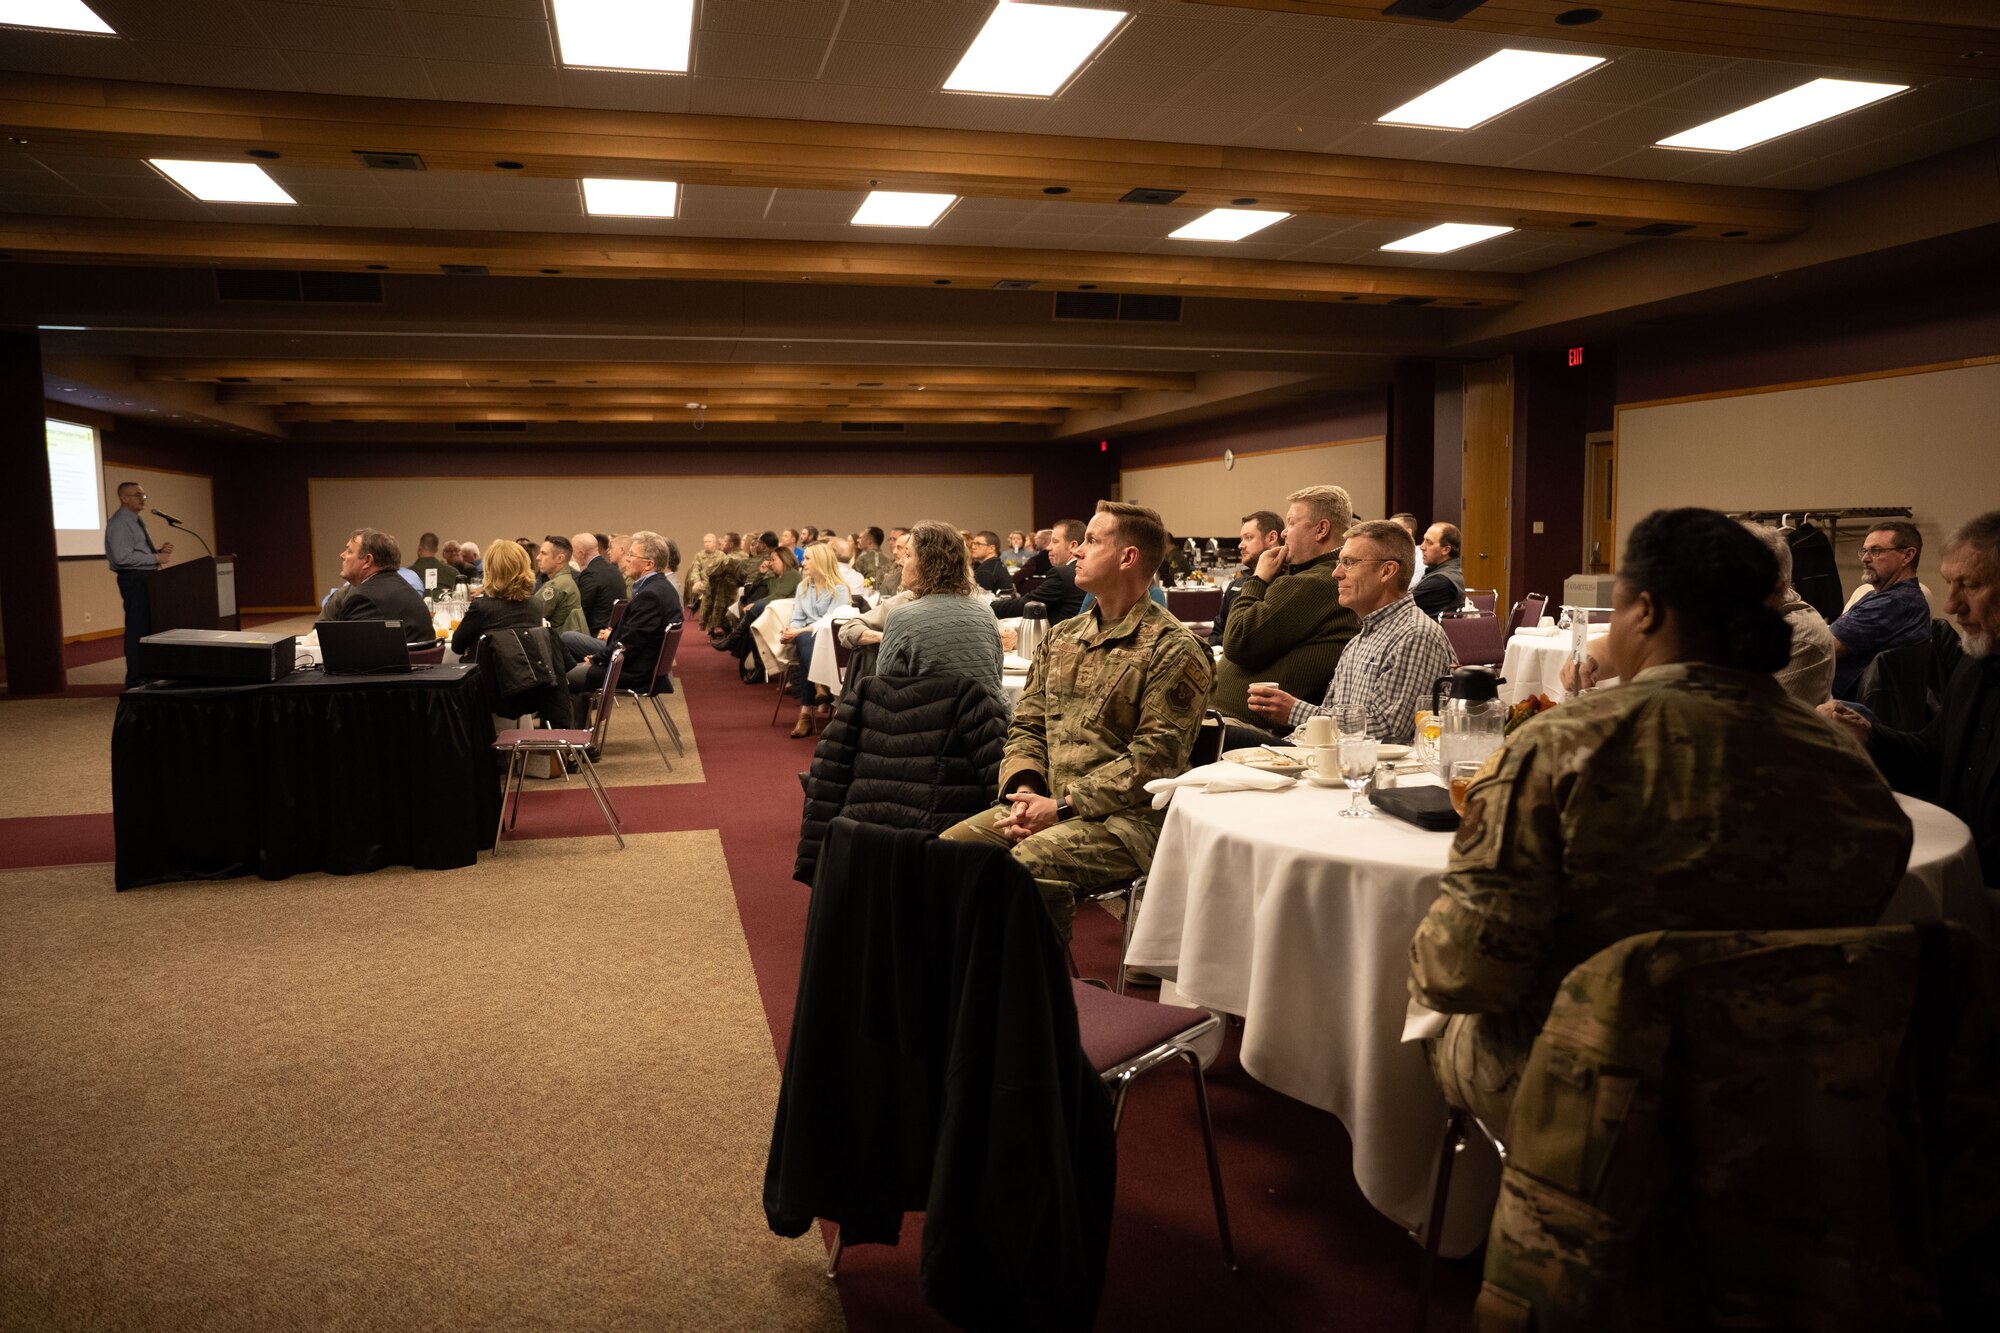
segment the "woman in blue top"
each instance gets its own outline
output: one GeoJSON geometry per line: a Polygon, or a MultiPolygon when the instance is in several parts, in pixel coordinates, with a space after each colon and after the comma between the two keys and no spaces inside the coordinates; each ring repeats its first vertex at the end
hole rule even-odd
{"type": "Polygon", "coordinates": [[[791,735],[796,739],[813,735],[813,709],[819,688],[807,677],[815,641],[814,627],[837,608],[851,604],[849,592],[839,575],[838,564],[830,544],[821,543],[806,548],[803,576],[796,590],[793,613],[788,627],[779,633],[781,641],[792,644],[795,656],[795,686],[802,707],[791,735]]]}

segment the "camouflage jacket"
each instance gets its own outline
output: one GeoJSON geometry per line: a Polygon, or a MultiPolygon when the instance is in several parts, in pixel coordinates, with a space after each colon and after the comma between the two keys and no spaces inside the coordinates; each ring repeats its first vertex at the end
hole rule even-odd
{"type": "Polygon", "coordinates": [[[687,586],[690,593],[698,593],[706,587],[710,573],[714,566],[727,558],[725,552],[704,550],[693,557],[687,578],[687,586]]]}
{"type": "Polygon", "coordinates": [[[853,568],[865,579],[879,586],[883,566],[890,564],[884,552],[879,547],[857,551],[852,563],[853,568]]]}
{"type": "Polygon", "coordinates": [[[999,791],[1006,793],[1022,773],[1036,774],[1059,801],[1066,801],[1084,818],[1101,820],[1142,866],[1149,865],[1165,812],[1152,809],[1145,782],[1183,773],[1214,681],[1209,653],[1192,632],[1152,600],[1143,597],[1122,619],[1105,626],[1097,606],[1054,627],[1038,650],[1014,715],[1001,766],[999,791]]]}
{"type": "Polygon", "coordinates": [[[1569,969],[1624,937],[1652,930],[1802,929],[1873,925],[1898,885],[1912,846],[1912,825],[1860,746],[1791,697],[1769,676],[1680,662],[1642,671],[1630,682],[1573,700],[1524,724],[1487,763],[1473,782],[1439,895],[1413,940],[1410,991],[1420,1003],[1441,1012],[1509,1015],[1531,1035],[1569,969]]]}
{"type": "Polygon", "coordinates": [[[1644,933],[1596,954],[1565,977],[1524,1074],[1504,1136],[1508,1150],[1474,1325],[1482,1329],[1635,1333],[1698,1328],[1879,1329],[1937,1326],[1936,1263],[1989,1223],[2000,1200],[1995,1027],[1987,959],[1969,931],[1937,925],[1927,946],[1913,926],[1820,931],[1644,933]]]}

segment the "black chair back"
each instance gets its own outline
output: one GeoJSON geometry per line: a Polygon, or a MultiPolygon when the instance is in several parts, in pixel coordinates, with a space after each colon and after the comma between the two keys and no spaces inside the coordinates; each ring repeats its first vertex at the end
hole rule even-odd
{"type": "Polygon", "coordinates": [[[1872,711],[1882,724],[1894,730],[1911,731],[1922,729],[1928,719],[1926,696],[1930,680],[1933,651],[1932,640],[1927,640],[1881,651],[1869,663],[1856,683],[1854,699],[1872,711]]]}

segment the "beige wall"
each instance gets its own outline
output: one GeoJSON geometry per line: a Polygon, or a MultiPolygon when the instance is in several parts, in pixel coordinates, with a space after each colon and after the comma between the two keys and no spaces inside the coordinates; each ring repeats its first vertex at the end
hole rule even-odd
{"type": "Polygon", "coordinates": [[[1157,509],[1172,532],[1184,535],[1216,536],[1235,535],[1240,529],[1243,515],[1263,508],[1283,515],[1286,495],[1309,485],[1336,484],[1348,489],[1357,513],[1373,518],[1385,517],[1385,442],[1381,436],[1328,444],[1237,455],[1234,468],[1228,470],[1220,458],[1126,469],[1121,474],[1123,499],[1157,509]]]}
{"type": "MultiPolygon", "coordinates": [[[[1965,520],[2000,503],[2000,449],[1993,426],[2000,418],[2000,362],[1682,402],[1621,406],[1617,415],[1617,521],[1620,546],[1633,523],[1655,508],[1698,505],[1730,511],[1806,507],[1910,506],[1926,543],[1922,569],[1935,572],[1942,537],[1965,520]]],[[[1866,525],[1842,523],[1842,579],[1851,588],[1858,573],[1849,560],[1866,525]]]]}
{"type": "MultiPolygon", "coordinates": [[[[138,481],[148,493],[148,507],[164,509],[213,543],[215,530],[212,480],[208,477],[131,467],[116,461],[116,435],[108,432],[102,438],[106,456],[103,467],[107,517],[118,509],[116,486],[126,480],[138,481]]],[[[124,616],[115,580],[101,554],[92,558],[63,560],[59,567],[64,638],[69,639],[122,630],[124,616]]],[[[148,515],[145,521],[156,545],[173,541],[175,560],[205,555],[201,543],[148,515]]]]}
{"type": "Polygon", "coordinates": [[[434,530],[442,540],[474,539],[485,545],[496,538],[651,528],[679,543],[684,561],[693,557],[705,531],[775,529],[791,523],[830,524],[842,532],[928,519],[1001,532],[1030,525],[1033,478],[1026,474],[996,475],[915,475],[739,477],[626,477],[586,481],[569,477],[461,480],[449,478],[313,478],[309,481],[315,587],[320,595],[339,582],[337,553],[355,527],[374,526],[396,535],[410,561],[420,533],[434,530]]]}

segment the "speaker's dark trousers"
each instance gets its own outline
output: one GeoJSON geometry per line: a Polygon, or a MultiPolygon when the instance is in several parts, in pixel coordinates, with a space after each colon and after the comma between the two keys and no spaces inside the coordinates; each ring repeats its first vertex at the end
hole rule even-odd
{"type": "Polygon", "coordinates": [[[150,584],[153,574],[151,570],[116,570],[116,576],[124,610],[125,684],[128,688],[142,681],[137,662],[141,639],[150,633],[150,584]]]}

